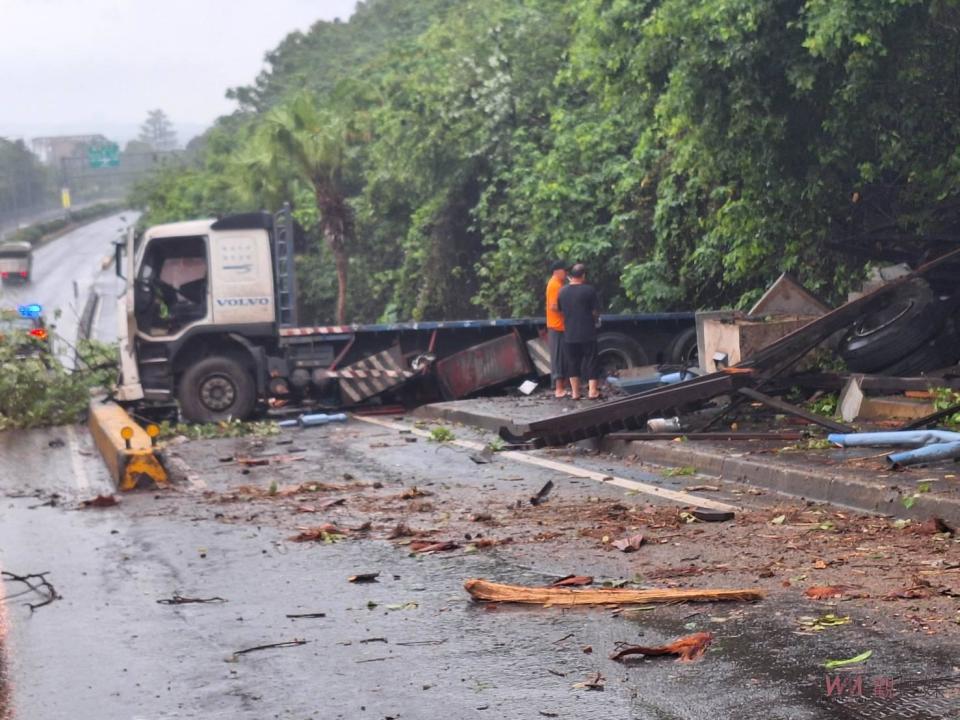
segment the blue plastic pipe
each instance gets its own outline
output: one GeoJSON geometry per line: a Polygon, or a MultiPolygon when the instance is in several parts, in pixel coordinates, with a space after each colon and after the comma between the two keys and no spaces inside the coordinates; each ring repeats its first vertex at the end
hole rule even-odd
{"type": "Polygon", "coordinates": [[[918,430],[914,431],[898,431],[843,434],[828,434],[828,441],[842,447],[873,446],[895,446],[918,447],[922,446],[947,443],[951,444],[960,442],[960,433],[940,430],[918,430]]]}
{"type": "Polygon", "coordinates": [[[333,422],[343,422],[347,420],[347,415],[343,413],[329,414],[305,414],[294,420],[285,420],[278,423],[279,427],[310,427],[324,425],[333,422]]]}
{"type": "Polygon", "coordinates": [[[892,467],[897,467],[948,459],[954,459],[960,457],[960,442],[941,442],[906,451],[890,454],[886,458],[892,467]]]}

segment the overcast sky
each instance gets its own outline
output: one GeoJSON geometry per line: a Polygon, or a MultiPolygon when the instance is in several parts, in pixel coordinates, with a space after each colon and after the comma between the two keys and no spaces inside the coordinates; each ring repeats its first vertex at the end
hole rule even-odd
{"type": "Polygon", "coordinates": [[[0,0],[0,136],[29,138],[37,135],[100,132],[123,142],[131,137],[150,109],[161,107],[176,125],[183,143],[221,114],[230,112],[235,106],[223,96],[228,87],[251,83],[263,66],[263,57],[291,31],[308,29],[315,20],[349,19],[357,0],[0,0]]]}

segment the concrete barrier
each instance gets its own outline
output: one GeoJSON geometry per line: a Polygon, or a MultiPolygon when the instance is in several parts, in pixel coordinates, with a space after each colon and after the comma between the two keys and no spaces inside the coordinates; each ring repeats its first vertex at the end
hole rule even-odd
{"type": "Polygon", "coordinates": [[[118,489],[127,490],[165,487],[168,483],[167,474],[155,451],[149,436],[118,404],[91,400],[88,423],[92,437],[118,489]]]}

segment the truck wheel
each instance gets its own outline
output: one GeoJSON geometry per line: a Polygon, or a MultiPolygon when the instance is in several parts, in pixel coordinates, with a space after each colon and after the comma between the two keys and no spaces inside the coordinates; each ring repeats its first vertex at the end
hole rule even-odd
{"type": "Polygon", "coordinates": [[[917,280],[902,287],[885,307],[860,318],[840,344],[840,354],[849,369],[855,372],[872,372],[880,370],[900,360],[919,348],[939,331],[943,323],[943,310],[927,284],[921,280],[917,280]]]}
{"type": "Polygon", "coordinates": [[[680,365],[684,368],[699,366],[698,344],[697,337],[697,331],[695,327],[683,331],[673,339],[666,354],[669,364],[680,365]]]}
{"type": "Polygon", "coordinates": [[[233,419],[244,420],[252,414],[256,399],[254,379],[246,368],[233,358],[215,356],[205,358],[192,365],[184,372],[179,385],[177,396],[183,416],[192,422],[216,422],[233,419]]]}
{"type": "Polygon", "coordinates": [[[649,364],[647,356],[641,345],[627,335],[620,333],[602,333],[597,339],[597,363],[603,378],[612,373],[617,371],[649,364]]]}
{"type": "Polygon", "coordinates": [[[945,368],[955,364],[960,357],[960,338],[955,327],[955,321],[951,319],[944,324],[940,333],[893,364],[881,369],[879,374],[897,377],[910,377],[919,375],[925,372],[945,368]]]}

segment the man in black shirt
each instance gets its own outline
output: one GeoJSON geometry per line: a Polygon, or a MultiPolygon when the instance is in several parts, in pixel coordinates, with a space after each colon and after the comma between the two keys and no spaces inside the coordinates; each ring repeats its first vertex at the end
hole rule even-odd
{"type": "Polygon", "coordinates": [[[576,263],[569,272],[570,284],[561,290],[558,299],[558,305],[564,319],[564,364],[570,375],[571,397],[575,399],[581,399],[581,381],[585,378],[588,382],[588,398],[595,399],[600,397],[599,391],[597,359],[597,326],[599,319],[599,297],[594,287],[586,283],[586,269],[582,263],[576,263]]]}

